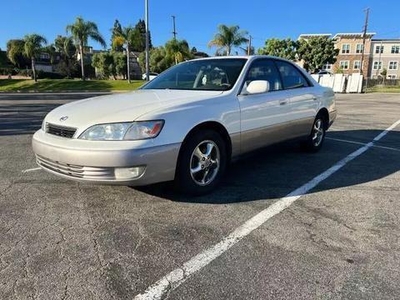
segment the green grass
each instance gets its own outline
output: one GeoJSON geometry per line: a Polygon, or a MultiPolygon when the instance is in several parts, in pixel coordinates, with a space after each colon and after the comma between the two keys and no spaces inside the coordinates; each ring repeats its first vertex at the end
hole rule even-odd
{"type": "Polygon", "coordinates": [[[374,86],[376,87],[366,88],[366,92],[369,93],[400,93],[400,86],[374,86]]]}
{"type": "Polygon", "coordinates": [[[144,84],[144,81],[136,80],[129,84],[126,80],[89,80],[85,81],[70,79],[42,79],[35,83],[33,80],[19,79],[0,79],[0,92],[53,92],[86,91],[125,91],[134,90],[144,84]]]}

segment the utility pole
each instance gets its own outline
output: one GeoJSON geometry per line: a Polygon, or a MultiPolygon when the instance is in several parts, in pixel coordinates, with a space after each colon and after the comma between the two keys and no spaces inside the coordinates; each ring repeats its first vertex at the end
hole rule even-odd
{"type": "Polygon", "coordinates": [[[148,4],[148,0],[145,0],[145,29],[146,33],[145,40],[145,60],[146,76],[146,80],[149,81],[149,15],[148,4]]]}
{"type": "Polygon", "coordinates": [[[176,39],[177,31],[176,33],[176,28],[175,24],[176,26],[175,22],[176,24],[175,19],[177,18],[173,15],[172,14],[173,24],[173,32],[172,30],[174,40],[176,39]]]}
{"type": "Polygon", "coordinates": [[[248,44],[247,55],[251,55],[252,40],[252,36],[250,35],[249,34],[248,44]]]}
{"type": "Polygon", "coordinates": [[[366,14],[365,22],[363,30],[363,35],[362,52],[361,59],[360,70],[360,74],[363,74],[363,69],[364,69],[363,65],[364,61],[364,56],[365,50],[366,38],[368,26],[369,18],[369,13],[370,9],[368,8],[365,10],[366,14]]]}

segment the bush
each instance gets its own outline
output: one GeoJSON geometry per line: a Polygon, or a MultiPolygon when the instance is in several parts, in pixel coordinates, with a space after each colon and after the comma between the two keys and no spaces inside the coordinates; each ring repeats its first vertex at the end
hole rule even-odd
{"type": "Polygon", "coordinates": [[[37,74],[38,78],[41,79],[64,79],[64,76],[60,74],[56,73],[40,71],[38,71],[37,74]]]}
{"type": "Polygon", "coordinates": [[[33,74],[32,76],[32,72],[31,69],[20,69],[18,70],[16,75],[28,77],[31,77],[32,79],[33,74]]]}
{"type": "Polygon", "coordinates": [[[12,68],[0,68],[0,75],[15,75],[18,73],[12,68]]]}

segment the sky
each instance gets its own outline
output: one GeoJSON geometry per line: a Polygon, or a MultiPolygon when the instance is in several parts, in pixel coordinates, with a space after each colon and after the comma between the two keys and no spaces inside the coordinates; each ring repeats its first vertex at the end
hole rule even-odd
{"type": "MultiPolygon", "coordinates": [[[[296,39],[301,33],[325,33],[362,32],[365,21],[365,9],[370,8],[368,31],[377,33],[376,38],[400,38],[400,0],[287,0],[283,1],[253,0],[238,1],[200,0],[195,1],[181,0],[149,0],[149,25],[153,46],[160,46],[173,37],[173,17],[175,15],[177,38],[187,40],[190,47],[195,47],[199,50],[211,54],[215,53],[216,48],[209,48],[208,43],[217,32],[218,24],[237,25],[248,32],[256,49],[262,47],[268,38],[289,38],[296,39]]],[[[11,39],[22,38],[27,34],[35,33],[44,36],[50,45],[58,35],[66,35],[65,26],[73,23],[78,15],[85,20],[95,22],[110,48],[111,29],[116,19],[124,26],[135,25],[139,19],[144,19],[145,11],[145,0],[115,0],[111,1],[91,0],[70,0],[66,1],[56,0],[0,0],[1,13],[0,24],[0,49],[5,50],[7,41],[11,39]]],[[[96,49],[101,49],[101,46],[94,42],[88,43],[96,49]]]]}

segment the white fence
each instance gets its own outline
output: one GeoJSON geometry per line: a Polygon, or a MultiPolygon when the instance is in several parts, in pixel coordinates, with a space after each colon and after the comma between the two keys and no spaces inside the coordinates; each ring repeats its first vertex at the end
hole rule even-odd
{"type": "Polygon", "coordinates": [[[317,81],[320,85],[332,88],[335,93],[361,93],[363,86],[363,76],[359,73],[355,73],[350,75],[337,74],[331,75],[328,74],[320,75],[315,74],[311,76],[317,81]]]}

